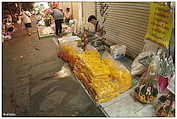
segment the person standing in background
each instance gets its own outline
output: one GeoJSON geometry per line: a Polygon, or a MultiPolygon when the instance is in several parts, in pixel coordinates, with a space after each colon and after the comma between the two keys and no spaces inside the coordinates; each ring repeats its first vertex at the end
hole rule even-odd
{"type": "Polygon", "coordinates": [[[31,13],[25,9],[24,10],[22,13],[22,17],[23,21],[24,24],[28,35],[31,36],[30,30],[32,26],[31,23],[31,13]]]}
{"type": "Polygon", "coordinates": [[[65,23],[68,24],[70,23],[68,22],[72,19],[72,15],[70,9],[71,8],[66,8],[65,17],[65,23]]]}
{"type": "Polygon", "coordinates": [[[50,13],[53,17],[55,21],[55,25],[56,35],[60,37],[62,37],[62,30],[63,16],[64,18],[62,11],[55,7],[53,9],[49,11],[49,15],[50,13]]]}

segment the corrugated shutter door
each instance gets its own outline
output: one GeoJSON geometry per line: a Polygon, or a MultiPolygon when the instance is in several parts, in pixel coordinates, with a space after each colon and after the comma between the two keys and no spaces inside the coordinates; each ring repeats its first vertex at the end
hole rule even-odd
{"type": "Polygon", "coordinates": [[[86,24],[87,22],[88,16],[93,15],[95,15],[95,2],[83,2],[83,7],[82,5],[83,9],[83,20],[86,24]]]}
{"type": "MultiPolygon", "coordinates": [[[[146,2],[142,3],[138,2],[126,3],[119,2],[121,3],[116,2],[108,3],[111,5],[110,6],[107,18],[105,24],[105,29],[107,33],[106,36],[108,41],[109,41],[112,43],[116,43],[122,45],[126,45],[127,47],[127,55],[132,56],[130,57],[135,57],[142,51],[144,44],[144,38],[146,31],[148,22],[150,6],[150,3],[146,2]]],[[[98,1],[97,6],[97,14],[98,20],[100,17],[100,4],[98,1]]]]}

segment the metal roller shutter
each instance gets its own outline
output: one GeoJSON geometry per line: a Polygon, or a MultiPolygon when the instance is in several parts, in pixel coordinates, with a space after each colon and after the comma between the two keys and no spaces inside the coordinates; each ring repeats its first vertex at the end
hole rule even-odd
{"type": "MultiPolygon", "coordinates": [[[[148,21],[150,9],[150,3],[148,2],[133,2],[129,3],[117,2],[109,2],[111,3],[106,3],[110,5],[107,18],[105,24],[105,29],[107,33],[106,35],[107,39],[109,42],[127,46],[127,55],[132,57],[136,57],[142,50],[144,45],[144,37],[146,32],[148,21]]],[[[98,19],[101,19],[100,12],[100,2],[97,2],[96,5],[96,14],[98,19]]]]}
{"type": "Polygon", "coordinates": [[[93,15],[95,15],[95,2],[84,2],[82,3],[83,13],[83,22],[87,23],[88,16],[93,15]]]}

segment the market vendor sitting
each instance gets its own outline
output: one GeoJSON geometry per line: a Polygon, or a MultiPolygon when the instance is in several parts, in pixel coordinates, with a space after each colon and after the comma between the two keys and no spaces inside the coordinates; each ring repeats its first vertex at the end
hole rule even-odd
{"type": "Polygon", "coordinates": [[[88,18],[88,22],[89,22],[94,25],[95,29],[95,31],[93,32],[88,32],[87,34],[88,44],[89,44],[96,48],[100,54],[101,55],[103,54],[106,48],[105,41],[104,43],[105,37],[106,31],[105,33],[103,25],[99,22],[101,21],[97,21],[97,19],[94,15],[90,15],[88,18]]]}
{"type": "Polygon", "coordinates": [[[98,21],[96,17],[94,15],[90,15],[88,18],[88,22],[94,25],[95,29],[95,34],[94,32],[95,37],[103,38],[103,36],[104,36],[106,32],[105,33],[103,24],[100,23],[100,21],[98,21]]]}

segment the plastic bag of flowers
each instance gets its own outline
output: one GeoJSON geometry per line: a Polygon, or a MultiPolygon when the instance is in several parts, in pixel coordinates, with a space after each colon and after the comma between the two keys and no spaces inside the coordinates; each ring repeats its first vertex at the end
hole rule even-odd
{"type": "Polygon", "coordinates": [[[175,98],[174,94],[171,93],[171,92],[167,92],[169,93],[162,95],[159,99],[158,97],[158,101],[154,106],[155,111],[157,116],[162,117],[175,117],[175,98]]]}
{"type": "Polygon", "coordinates": [[[146,68],[147,66],[143,64],[148,64],[148,60],[151,56],[153,53],[152,51],[145,51],[147,52],[143,52],[138,55],[133,62],[131,66],[131,74],[134,75],[141,75],[148,69],[146,68]],[[139,63],[142,62],[143,61],[143,63],[139,63]]]}
{"type": "Polygon", "coordinates": [[[170,80],[172,80],[172,78],[175,73],[175,68],[173,62],[173,60],[171,56],[167,57],[164,53],[160,58],[159,65],[157,72],[158,84],[160,92],[162,92],[166,89],[169,84],[170,80]]]}
{"type": "Polygon", "coordinates": [[[157,60],[155,60],[155,57],[154,57],[151,62],[148,68],[147,72],[144,73],[140,79],[138,83],[138,85],[135,89],[134,94],[135,99],[141,102],[141,103],[145,103],[145,104],[154,102],[157,98],[158,92],[157,83],[156,76],[157,64],[157,60]]]}

